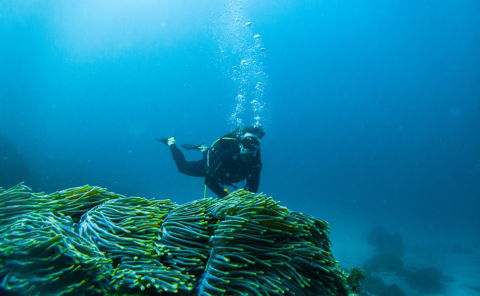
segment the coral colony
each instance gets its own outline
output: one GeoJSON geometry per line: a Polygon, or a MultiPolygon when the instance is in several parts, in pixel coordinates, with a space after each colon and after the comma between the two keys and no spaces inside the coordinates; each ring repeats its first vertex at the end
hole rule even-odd
{"type": "Polygon", "coordinates": [[[0,277],[2,289],[21,295],[242,295],[348,295],[351,285],[347,273],[342,270],[331,254],[327,223],[307,215],[290,211],[266,195],[239,190],[222,199],[205,198],[181,205],[170,201],[125,196],[109,192],[102,188],[89,186],[73,188],[49,194],[34,193],[26,186],[21,184],[7,190],[0,189],[0,277]]]}

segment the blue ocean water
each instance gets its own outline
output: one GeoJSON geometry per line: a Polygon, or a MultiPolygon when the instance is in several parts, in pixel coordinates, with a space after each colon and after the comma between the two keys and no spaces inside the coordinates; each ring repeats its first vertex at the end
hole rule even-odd
{"type": "MultiPolygon", "coordinates": [[[[474,295],[480,292],[480,233],[480,12],[480,2],[473,0],[449,1],[318,1],[308,0],[220,1],[88,0],[74,2],[32,1],[2,1],[0,5],[0,186],[7,187],[23,181],[35,190],[48,192],[85,184],[97,185],[122,194],[171,199],[180,203],[203,197],[203,180],[178,173],[167,148],[154,140],[158,137],[175,136],[179,143],[210,143],[240,124],[261,124],[267,133],[262,143],[263,168],[260,189],[293,210],[308,213],[328,221],[331,225],[334,254],[345,267],[362,266],[375,255],[379,245],[367,239],[376,233],[391,244],[396,233],[401,237],[402,259],[409,272],[433,268],[443,273],[442,286],[431,293],[438,295],[474,295]]],[[[408,295],[426,295],[425,288],[393,272],[384,282],[397,284],[408,295]]],[[[187,152],[188,159],[200,159],[199,153],[187,152]]],[[[424,284],[431,289],[436,282],[425,280],[424,284]]]]}

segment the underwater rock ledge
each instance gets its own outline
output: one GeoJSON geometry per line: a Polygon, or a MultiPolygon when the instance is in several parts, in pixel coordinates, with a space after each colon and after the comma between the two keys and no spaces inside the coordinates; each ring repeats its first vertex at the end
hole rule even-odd
{"type": "Polygon", "coordinates": [[[170,201],[125,196],[109,192],[102,188],[86,185],[49,194],[35,193],[25,185],[21,184],[7,190],[0,188],[0,287],[16,295],[223,295],[348,295],[350,287],[347,280],[347,273],[341,269],[331,253],[328,223],[305,214],[290,211],[270,197],[241,190],[235,191],[223,199],[205,198],[180,205],[170,201]]]}

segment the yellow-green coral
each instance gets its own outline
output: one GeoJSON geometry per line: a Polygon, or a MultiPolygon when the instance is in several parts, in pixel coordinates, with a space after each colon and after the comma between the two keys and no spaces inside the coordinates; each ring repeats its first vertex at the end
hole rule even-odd
{"type": "Polygon", "coordinates": [[[342,295],[346,292],[343,280],[339,275],[337,264],[329,252],[329,241],[322,241],[317,245],[314,238],[325,238],[329,228],[326,223],[302,214],[292,213],[272,199],[261,194],[253,194],[245,191],[239,190],[225,198],[216,201],[212,208],[211,214],[219,220],[210,241],[211,253],[205,271],[199,284],[200,295],[218,295],[218,293],[237,295],[272,295],[276,294],[297,295],[342,295]],[[326,249],[319,247],[323,245],[326,249]]]}
{"type": "Polygon", "coordinates": [[[178,295],[348,295],[346,277],[331,254],[327,223],[304,214],[292,212],[268,196],[239,190],[222,199],[205,198],[181,205],[165,200],[156,200],[118,195],[97,187],[85,186],[65,190],[48,195],[32,193],[24,184],[8,190],[0,190],[0,271],[1,287],[24,294],[131,295],[140,293],[178,295]]]}
{"type": "Polygon", "coordinates": [[[46,214],[31,213],[19,215],[14,223],[8,224],[8,229],[2,228],[0,237],[1,255],[0,274],[3,278],[1,285],[6,289],[11,289],[23,295],[43,295],[50,294],[54,295],[91,294],[100,293],[108,288],[107,274],[111,268],[111,260],[104,256],[95,245],[90,243],[75,232],[72,218],[65,216],[58,216],[52,213],[46,214]]]}

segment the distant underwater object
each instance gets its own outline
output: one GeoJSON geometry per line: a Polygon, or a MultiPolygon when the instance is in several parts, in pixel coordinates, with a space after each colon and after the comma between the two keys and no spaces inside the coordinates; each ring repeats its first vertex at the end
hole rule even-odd
{"type": "Polygon", "coordinates": [[[362,292],[366,295],[396,295],[400,296],[410,294],[414,291],[423,295],[438,295],[444,293],[447,289],[448,284],[455,280],[453,278],[445,275],[439,270],[433,267],[419,268],[413,268],[405,265],[403,261],[404,249],[404,245],[402,237],[398,234],[392,234],[381,228],[376,228],[367,236],[367,242],[375,248],[376,254],[364,262],[363,267],[365,274],[365,278],[362,284],[362,292]],[[402,290],[409,289],[409,293],[402,290]]]}
{"type": "Polygon", "coordinates": [[[437,295],[446,292],[447,284],[454,281],[454,279],[450,277],[445,275],[438,269],[430,267],[425,268],[413,269],[413,268],[405,272],[405,278],[410,287],[419,292],[423,295],[437,295]]]}
{"type": "Polygon", "coordinates": [[[384,228],[379,227],[374,229],[369,233],[367,238],[367,242],[375,248],[376,253],[381,254],[389,254],[397,257],[402,258],[404,254],[404,245],[402,236],[398,233],[392,234],[386,231],[384,228]]]}
{"type": "Polygon", "coordinates": [[[363,267],[366,271],[371,272],[387,272],[394,273],[400,275],[404,273],[405,271],[403,260],[397,256],[387,253],[377,254],[371,257],[371,258],[364,262],[363,267]]]}
{"type": "Polygon", "coordinates": [[[237,190],[223,199],[204,198],[182,205],[166,200],[158,200],[125,196],[109,192],[102,188],[85,185],[49,194],[34,193],[26,186],[21,184],[7,190],[0,189],[0,288],[22,295],[206,295],[348,295],[350,285],[356,285],[348,273],[341,269],[331,253],[328,223],[304,214],[290,211],[266,195],[237,190]]]}

